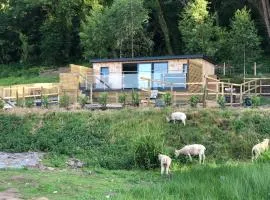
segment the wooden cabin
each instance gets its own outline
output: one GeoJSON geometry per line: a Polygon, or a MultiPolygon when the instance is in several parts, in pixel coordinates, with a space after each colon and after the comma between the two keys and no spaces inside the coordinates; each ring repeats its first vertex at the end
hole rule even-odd
{"type": "Polygon", "coordinates": [[[201,91],[202,85],[188,84],[189,83],[205,83],[206,77],[216,78],[215,73],[215,64],[207,56],[201,55],[181,55],[177,56],[146,57],[138,58],[130,58],[108,59],[95,59],[91,61],[93,64],[93,91],[112,91],[136,89],[141,90],[157,90],[161,91],[168,90],[188,92],[197,92],[201,91]]]}

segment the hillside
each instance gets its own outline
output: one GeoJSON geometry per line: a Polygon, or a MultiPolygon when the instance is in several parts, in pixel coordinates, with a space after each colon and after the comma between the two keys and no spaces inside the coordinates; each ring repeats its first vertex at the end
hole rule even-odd
{"type": "MultiPolygon", "coordinates": [[[[269,137],[270,123],[270,112],[266,111],[246,109],[240,112],[237,110],[187,110],[188,116],[187,125],[167,123],[164,116],[171,111],[169,110],[144,109],[144,110],[127,109],[119,111],[109,111],[89,112],[85,111],[77,112],[51,112],[23,114],[18,115],[2,113],[0,115],[0,151],[14,152],[37,151],[49,152],[47,162],[53,166],[63,166],[64,162],[67,157],[76,157],[86,162],[88,166],[93,167],[95,166],[110,169],[153,168],[158,166],[157,157],[158,152],[162,152],[173,156],[175,148],[179,148],[186,144],[199,143],[206,145],[206,161],[210,162],[223,163],[229,161],[245,161],[250,160],[252,146],[264,138],[269,137]]],[[[188,162],[185,157],[180,157],[179,162],[183,163],[188,162]]]]}

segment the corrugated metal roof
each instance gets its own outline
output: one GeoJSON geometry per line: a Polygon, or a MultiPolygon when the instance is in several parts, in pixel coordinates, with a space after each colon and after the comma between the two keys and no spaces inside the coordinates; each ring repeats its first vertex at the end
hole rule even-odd
{"type": "Polygon", "coordinates": [[[214,64],[215,64],[213,60],[212,60],[208,57],[204,55],[177,55],[173,56],[166,56],[150,57],[146,57],[128,58],[124,58],[106,59],[94,59],[89,62],[94,63],[99,63],[116,62],[126,62],[143,61],[162,60],[167,60],[184,59],[202,59],[206,60],[211,63],[214,64]]]}

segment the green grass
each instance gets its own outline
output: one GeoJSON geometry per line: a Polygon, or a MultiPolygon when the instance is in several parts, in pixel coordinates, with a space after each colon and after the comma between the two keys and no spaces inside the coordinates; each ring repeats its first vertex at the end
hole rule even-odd
{"type": "MultiPolygon", "coordinates": [[[[240,161],[250,160],[252,146],[263,139],[269,137],[270,129],[270,112],[253,109],[249,109],[239,112],[239,110],[222,110],[216,109],[196,110],[187,110],[188,116],[187,125],[184,126],[180,123],[175,124],[166,122],[165,116],[172,111],[169,109],[126,109],[117,111],[75,112],[49,112],[44,114],[32,113],[23,115],[19,115],[0,113],[0,151],[14,152],[37,151],[49,152],[47,160],[56,166],[60,166],[62,161],[57,161],[60,155],[62,160],[66,157],[75,157],[84,161],[91,167],[100,167],[110,169],[124,169],[143,168],[150,169],[158,166],[157,154],[160,152],[172,156],[174,155],[174,150],[178,149],[187,144],[198,143],[206,146],[207,161],[213,161],[217,163],[225,163],[229,160],[240,161]]],[[[179,160],[183,163],[188,163],[185,157],[181,156],[179,160]]]]}
{"type": "Polygon", "coordinates": [[[12,77],[0,78],[0,86],[7,86],[19,84],[24,84],[41,83],[52,83],[59,82],[59,76],[57,75],[52,75],[48,76],[37,76],[31,77],[33,76],[27,77],[23,76],[19,77],[12,77]]]}
{"type": "Polygon", "coordinates": [[[238,200],[269,199],[270,195],[269,191],[270,187],[270,177],[269,164],[243,164],[237,165],[216,166],[214,165],[198,166],[194,166],[190,168],[184,167],[173,171],[172,178],[161,177],[158,170],[152,171],[142,171],[136,170],[132,171],[118,170],[104,170],[100,169],[77,171],[77,172],[68,170],[45,172],[34,170],[14,170],[0,171],[1,180],[0,183],[0,189],[15,188],[22,194],[24,198],[29,199],[36,197],[46,197],[52,200],[72,200],[76,199],[80,200],[97,199],[107,199],[108,195],[110,199],[129,200],[153,200],[175,200],[173,199],[194,200],[215,199],[229,200],[233,199],[238,200]]]}

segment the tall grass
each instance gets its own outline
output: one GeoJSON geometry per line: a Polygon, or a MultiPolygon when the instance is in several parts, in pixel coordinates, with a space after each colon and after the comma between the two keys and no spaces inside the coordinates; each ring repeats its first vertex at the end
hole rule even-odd
{"type": "Polygon", "coordinates": [[[129,192],[118,197],[117,199],[146,199],[144,200],[153,199],[172,200],[176,199],[191,200],[213,199],[232,200],[230,199],[239,200],[243,200],[266,199],[270,198],[269,190],[270,178],[269,165],[253,165],[255,166],[247,165],[249,166],[234,167],[225,166],[216,168],[206,167],[201,167],[182,173],[173,174],[172,180],[166,179],[162,181],[153,182],[147,185],[142,184],[132,188],[129,192]]]}
{"type": "Polygon", "coordinates": [[[0,183],[0,190],[7,190],[12,184],[12,188],[16,188],[22,194],[24,199],[32,199],[43,196],[53,200],[94,199],[140,200],[173,200],[177,199],[182,200],[214,200],[218,199],[231,200],[246,200],[269,199],[270,175],[269,164],[243,164],[236,166],[231,165],[219,166],[200,166],[189,168],[182,167],[180,171],[173,171],[171,179],[165,177],[161,177],[158,170],[153,171],[131,170],[114,170],[94,169],[76,172],[68,170],[43,171],[31,170],[19,170],[14,171],[8,170],[0,171],[1,180],[0,183]]]}
{"type": "MultiPolygon", "coordinates": [[[[171,110],[167,108],[163,110],[149,109],[144,110],[138,109],[126,109],[118,111],[76,112],[51,112],[41,115],[35,114],[31,114],[19,116],[0,113],[0,151],[20,152],[25,151],[43,151],[48,152],[52,155],[60,155],[73,156],[83,160],[90,166],[97,166],[112,169],[130,169],[136,167],[148,169],[158,167],[157,154],[160,152],[167,154],[174,158],[173,152],[184,145],[194,143],[200,143],[206,145],[206,162],[224,163],[230,160],[249,160],[251,156],[251,149],[254,144],[266,137],[269,137],[270,129],[270,113],[256,110],[256,109],[241,112],[233,110],[213,110],[187,111],[187,125],[184,126],[180,123],[175,124],[166,122],[165,117],[171,110]]],[[[183,155],[177,162],[183,163],[188,162],[183,155]]]]}

